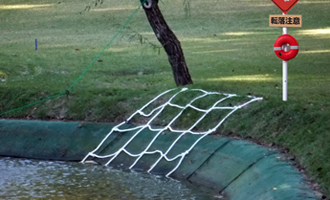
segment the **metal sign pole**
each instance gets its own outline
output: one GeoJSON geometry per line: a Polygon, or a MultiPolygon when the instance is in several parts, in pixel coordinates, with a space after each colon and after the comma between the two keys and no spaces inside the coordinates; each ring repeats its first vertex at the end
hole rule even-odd
{"type": "MultiPolygon", "coordinates": [[[[282,94],[283,98],[283,101],[287,101],[287,82],[288,72],[288,68],[287,61],[282,60],[282,66],[283,70],[282,68],[283,77],[282,84],[283,90],[282,94]]],[[[287,27],[283,27],[283,34],[288,34],[288,32],[287,27]]],[[[288,45],[286,45],[288,44],[284,45],[284,51],[288,51],[288,45]]],[[[286,15],[284,12],[283,15],[286,15]]]]}

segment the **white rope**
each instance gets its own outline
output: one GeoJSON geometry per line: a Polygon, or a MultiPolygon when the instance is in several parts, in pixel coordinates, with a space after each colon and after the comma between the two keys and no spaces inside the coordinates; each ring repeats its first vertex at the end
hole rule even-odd
{"type": "Polygon", "coordinates": [[[226,119],[239,109],[253,102],[262,100],[264,98],[251,96],[247,96],[248,101],[240,105],[230,107],[226,106],[222,107],[217,105],[231,98],[240,97],[234,94],[229,94],[214,92],[209,92],[199,89],[190,89],[184,88],[177,92],[166,102],[147,113],[144,112],[145,109],[165,95],[175,90],[175,89],[166,91],[156,97],[134,113],[125,121],[119,124],[113,128],[94,150],[87,154],[81,162],[86,164],[88,157],[93,157],[102,159],[109,158],[111,159],[104,165],[108,165],[122,152],[123,152],[132,157],[136,158],[133,164],[128,168],[132,169],[144,155],[156,154],[160,154],[160,156],[156,162],[149,168],[148,172],[151,172],[158,164],[162,159],[171,162],[179,158],[179,161],[175,167],[166,175],[167,177],[173,173],[181,164],[186,155],[198,144],[198,142],[208,135],[216,131],[226,119]],[[96,153],[113,132],[128,132],[130,131],[136,131],[130,139],[120,148],[114,153],[106,155],[97,155],[96,153]],[[213,110],[227,110],[229,111],[221,121],[212,128],[206,131],[196,132],[192,130],[213,110]],[[143,130],[149,130],[157,133],[147,146],[140,153],[134,154],[128,151],[126,148],[143,130]],[[189,108],[204,114],[187,130],[178,130],[171,127],[182,114],[182,113],[189,108]],[[180,134],[165,152],[159,150],[149,151],[149,149],[156,140],[165,131],[170,131],[180,134]],[[171,158],[168,157],[168,154],[181,138],[187,134],[201,135],[187,150],[171,158]],[[164,128],[153,128],[151,124],[164,110],[168,106],[173,107],[181,110],[164,128]],[[202,94],[194,98],[186,106],[181,106],[172,102],[178,95],[184,92],[190,92],[188,91],[201,92],[202,94]],[[209,109],[204,109],[191,105],[196,101],[202,99],[209,95],[222,95],[224,97],[215,102],[209,109]],[[138,115],[148,118],[152,118],[144,125],[142,125],[131,128],[121,129],[120,127],[128,122],[138,115]]]}

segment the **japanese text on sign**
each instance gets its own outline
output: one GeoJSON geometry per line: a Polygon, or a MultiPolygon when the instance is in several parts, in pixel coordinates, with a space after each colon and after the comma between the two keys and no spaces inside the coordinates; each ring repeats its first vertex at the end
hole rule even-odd
{"type": "Polygon", "coordinates": [[[302,27],[302,16],[300,15],[270,15],[269,18],[269,26],[278,27],[302,27]]]}

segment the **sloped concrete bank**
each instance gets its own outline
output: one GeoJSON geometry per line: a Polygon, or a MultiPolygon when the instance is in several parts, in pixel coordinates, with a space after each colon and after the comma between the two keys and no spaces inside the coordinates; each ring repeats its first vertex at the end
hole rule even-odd
{"type": "MultiPolygon", "coordinates": [[[[170,177],[181,179],[186,179],[192,182],[205,185],[225,194],[229,199],[238,200],[292,200],[317,199],[313,192],[309,187],[303,176],[292,167],[289,162],[284,162],[279,153],[246,141],[230,139],[214,135],[210,135],[201,140],[185,158],[180,166],[170,177]]],[[[0,120],[0,156],[5,156],[70,161],[80,161],[99,144],[102,139],[107,135],[114,125],[108,124],[97,124],[77,122],[26,121],[22,120],[0,120]]],[[[105,154],[113,153],[133,135],[129,133],[115,133],[104,145],[100,151],[105,154]]],[[[147,132],[140,137],[136,138],[128,147],[131,152],[138,152],[145,148],[145,144],[153,138],[153,132],[147,132]]],[[[147,171],[152,163],[159,158],[159,155],[144,155],[133,169],[140,171],[147,171]]],[[[185,135],[170,153],[175,155],[190,147],[196,136],[192,135],[185,135]]],[[[165,133],[150,148],[164,149],[170,145],[176,136],[174,133],[165,133]]],[[[177,161],[169,162],[162,160],[151,172],[156,174],[165,175],[176,166],[177,161]]],[[[127,167],[134,163],[133,158],[122,152],[110,165],[117,167],[127,167]]],[[[93,159],[101,164],[108,161],[103,159],[93,159]]]]}

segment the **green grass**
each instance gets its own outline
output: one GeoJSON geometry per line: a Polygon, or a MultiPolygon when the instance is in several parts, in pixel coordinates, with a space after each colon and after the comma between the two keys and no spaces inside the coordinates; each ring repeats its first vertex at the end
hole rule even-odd
{"type": "MultiPolygon", "coordinates": [[[[273,143],[295,156],[300,165],[311,179],[319,183],[323,192],[330,196],[330,105],[329,101],[330,85],[330,27],[328,23],[330,0],[300,0],[288,14],[301,14],[303,18],[303,28],[289,28],[289,33],[295,37],[300,45],[300,51],[296,58],[288,62],[289,73],[288,82],[288,102],[282,102],[282,78],[281,61],[273,53],[273,45],[276,39],[282,32],[281,28],[268,27],[268,18],[269,14],[281,14],[272,1],[258,0],[213,0],[207,1],[191,0],[191,15],[186,17],[182,0],[171,0],[159,5],[167,21],[181,42],[191,74],[195,84],[188,87],[222,92],[263,96],[265,100],[235,114],[220,128],[219,133],[253,140],[265,144],[273,143]]],[[[119,1],[109,1],[87,12],[82,12],[91,1],[67,0],[58,1],[44,0],[34,1],[12,0],[0,5],[0,113],[47,98],[49,96],[65,92],[92,62],[138,6],[138,1],[125,0],[119,1]],[[34,50],[35,38],[39,43],[39,50],[34,50]]],[[[130,38],[137,32],[154,44],[159,45],[147,21],[143,11],[139,10],[129,23],[129,28],[124,29],[109,47],[74,86],[68,96],[64,95],[24,109],[0,116],[6,118],[57,120],[79,120],[103,122],[118,122],[123,120],[138,108],[161,92],[176,86],[164,50],[159,51],[147,42],[141,44],[138,37],[130,38]]]]}

